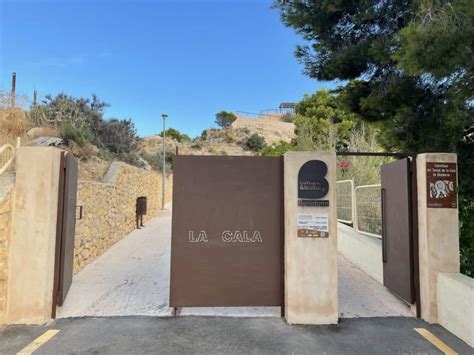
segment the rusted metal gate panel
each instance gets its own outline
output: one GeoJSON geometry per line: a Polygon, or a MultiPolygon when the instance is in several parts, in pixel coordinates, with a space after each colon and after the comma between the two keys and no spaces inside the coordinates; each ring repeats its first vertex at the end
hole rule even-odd
{"type": "Polygon", "coordinates": [[[175,156],[174,164],[171,269],[170,302],[171,307],[200,306],[282,306],[283,299],[283,160],[278,157],[175,156]]]}
{"type": "Polygon", "coordinates": [[[56,243],[56,252],[55,275],[53,299],[55,301],[53,307],[53,317],[54,319],[56,305],[61,306],[64,302],[72,282],[73,271],[74,247],[76,216],[77,178],[77,162],[72,154],[68,153],[64,153],[62,157],[60,173],[60,181],[58,201],[58,219],[56,243]]]}
{"type": "Polygon", "coordinates": [[[410,164],[410,160],[406,158],[392,163],[383,165],[381,169],[382,223],[382,237],[383,271],[384,285],[411,305],[414,301],[413,244],[412,217],[412,194],[410,164]]]}

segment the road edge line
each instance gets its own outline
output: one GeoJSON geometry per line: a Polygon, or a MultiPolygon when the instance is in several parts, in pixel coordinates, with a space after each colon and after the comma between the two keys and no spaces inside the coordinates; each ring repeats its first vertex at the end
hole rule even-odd
{"type": "Polygon", "coordinates": [[[57,334],[61,330],[57,329],[50,329],[38,337],[32,342],[17,353],[17,355],[29,355],[31,354],[47,342],[57,334]]]}
{"type": "Polygon", "coordinates": [[[437,348],[445,354],[454,355],[459,354],[450,347],[425,328],[415,328],[413,329],[431,343],[437,348]]]}

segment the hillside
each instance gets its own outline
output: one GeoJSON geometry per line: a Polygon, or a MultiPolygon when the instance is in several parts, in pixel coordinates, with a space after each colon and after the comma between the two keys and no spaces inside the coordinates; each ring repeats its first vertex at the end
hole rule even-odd
{"type": "MultiPolygon", "coordinates": [[[[264,138],[266,144],[273,144],[281,141],[290,142],[294,137],[294,124],[285,122],[274,118],[263,118],[257,119],[239,116],[232,124],[229,128],[221,129],[206,129],[201,136],[188,142],[178,142],[175,140],[167,139],[166,145],[167,150],[174,153],[177,147],[179,154],[194,155],[256,155],[257,153],[251,150],[246,147],[246,141],[252,134],[256,133],[264,138]]],[[[143,138],[141,145],[142,151],[146,154],[155,154],[161,152],[162,148],[162,138],[158,135],[143,138]]]]}
{"type": "MultiPolygon", "coordinates": [[[[162,138],[158,135],[149,137],[139,138],[130,134],[128,122],[104,120],[100,111],[83,110],[84,118],[88,115],[99,115],[99,128],[110,127],[108,131],[100,137],[87,136],[95,126],[88,126],[83,131],[77,130],[72,132],[66,128],[61,120],[48,122],[42,118],[38,119],[33,115],[37,109],[0,107],[0,147],[4,144],[16,145],[18,136],[21,140],[21,146],[54,146],[72,152],[79,162],[79,178],[83,180],[101,181],[113,161],[124,161],[146,170],[155,169],[161,170],[162,160],[161,156],[162,146],[162,138]],[[121,148],[119,152],[112,152],[111,148],[121,148]],[[111,139],[107,136],[111,133],[115,135],[111,139]]],[[[263,138],[265,144],[270,145],[281,141],[290,142],[294,137],[294,124],[283,121],[279,116],[262,116],[258,119],[240,116],[227,128],[210,128],[203,131],[200,137],[193,139],[179,133],[178,139],[167,136],[166,142],[167,150],[167,165],[172,166],[172,155],[176,153],[187,155],[224,155],[245,156],[258,155],[258,148],[247,144],[250,137],[255,134],[263,138]]],[[[70,105],[80,107],[80,103],[76,99],[63,96],[56,100],[62,100],[70,105]]],[[[13,172],[15,166],[10,164],[8,171],[13,172]]],[[[97,121],[91,120],[89,124],[96,124],[97,121]]],[[[57,106],[51,105],[56,110],[57,106]]]]}
{"type": "Polygon", "coordinates": [[[234,129],[246,129],[251,133],[257,133],[264,137],[266,143],[270,145],[273,144],[281,142],[279,141],[290,142],[295,136],[294,131],[295,127],[293,123],[286,122],[276,119],[271,116],[265,117],[258,119],[239,116],[233,123],[231,127],[234,129]]]}

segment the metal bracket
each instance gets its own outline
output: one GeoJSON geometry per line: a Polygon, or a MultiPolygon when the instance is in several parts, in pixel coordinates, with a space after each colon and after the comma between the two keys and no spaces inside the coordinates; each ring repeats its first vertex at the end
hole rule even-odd
{"type": "Polygon", "coordinates": [[[75,218],[78,220],[82,220],[83,218],[83,207],[84,206],[80,205],[75,207],[77,208],[75,209],[79,208],[79,218],[75,218]]]}

